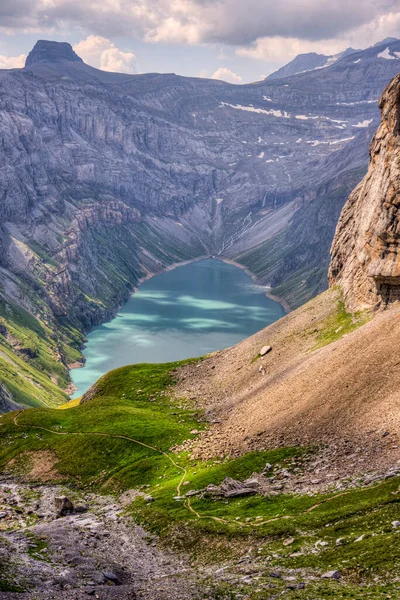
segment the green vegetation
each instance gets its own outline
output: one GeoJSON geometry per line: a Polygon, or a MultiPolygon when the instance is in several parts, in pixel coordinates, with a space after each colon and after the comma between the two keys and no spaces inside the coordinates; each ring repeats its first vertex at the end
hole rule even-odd
{"type": "Polygon", "coordinates": [[[45,248],[35,241],[30,239],[29,244],[30,249],[41,259],[41,260],[49,265],[57,267],[59,266],[59,262],[50,256],[51,255],[47,252],[45,248]]]}
{"type": "Polygon", "coordinates": [[[15,401],[26,406],[39,406],[44,404],[48,406],[54,406],[65,401],[67,397],[60,388],[67,387],[69,380],[67,368],[60,360],[62,353],[61,345],[72,353],[77,352],[65,342],[57,341],[50,327],[21,307],[0,299],[0,381],[11,394],[15,401]]]}
{"type": "Polygon", "coordinates": [[[317,341],[315,349],[322,347],[336,341],[345,335],[355,330],[370,320],[370,313],[367,311],[362,311],[354,313],[347,312],[344,301],[339,298],[337,305],[336,313],[330,316],[323,324],[317,335],[317,341]]]}
{"type": "Polygon", "coordinates": [[[24,534],[28,541],[27,554],[31,557],[37,560],[45,561],[49,561],[48,552],[48,548],[47,543],[44,538],[39,537],[35,535],[32,532],[28,531],[24,534]]]}
{"type": "MultiPolygon", "coordinates": [[[[204,461],[192,458],[185,450],[171,451],[173,447],[192,437],[204,427],[201,414],[185,401],[172,398],[168,391],[180,362],[163,365],[138,365],[117,369],[98,380],[91,400],[67,410],[38,409],[3,415],[0,419],[1,446],[0,451],[0,468],[5,469],[12,459],[30,452],[50,451],[55,458],[53,467],[59,480],[97,491],[117,494],[132,488],[142,490],[143,496],[134,501],[128,510],[144,527],[158,534],[163,545],[191,553],[194,563],[223,563],[225,559],[237,560],[247,552],[256,556],[264,567],[263,577],[274,585],[277,593],[287,588],[287,580],[269,578],[271,570],[282,569],[284,573],[294,568],[297,576],[315,575],[316,579],[308,584],[306,590],[290,590],[290,598],[379,598],[396,597],[396,585],[386,582],[400,568],[400,533],[391,524],[398,516],[400,506],[399,479],[393,478],[374,486],[312,496],[287,494],[218,500],[201,496],[183,497],[186,491],[202,489],[211,483],[218,484],[227,476],[242,480],[263,469],[267,461],[271,466],[270,474],[280,467],[301,469],[312,450],[301,448],[282,448],[261,452],[252,452],[237,458],[204,461]],[[319,580],[319,574],[332,569],[340,570],[342,577],[340,582],[319,580]],[[143,494],[151,494],[155,501],[147,503],[143,494]]],[[[253,600],[264,598],[256,590],[245,586],[245,593],[253,600]]],[[[234,591],[227,584],[218,591],[221,598],[229,598],[234,591]]],[[[34,550],[43,555],[43,549],[36,546],[34,550]]]]}

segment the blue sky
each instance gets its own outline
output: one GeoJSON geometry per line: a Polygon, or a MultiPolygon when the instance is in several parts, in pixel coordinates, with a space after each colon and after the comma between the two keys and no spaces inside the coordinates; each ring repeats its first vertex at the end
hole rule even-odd
{"type": "Polygon", "coordinates": [[[347,0],[283,0],[279,3],[270,0],[125,0],[6,0],[0,0],[0,68],[20,67],[37,39],[49,39],[70,42],[83,59],[94,66],[108,70],[127,72],[173,72],[183,75],[221,78],[234,83],[244,83],[261,79],[302,52],[334,54],[348,47],[363,48],[387,36],[400,37],[400,0],[365,0],[361,3],[352,3],[347,0]]]}

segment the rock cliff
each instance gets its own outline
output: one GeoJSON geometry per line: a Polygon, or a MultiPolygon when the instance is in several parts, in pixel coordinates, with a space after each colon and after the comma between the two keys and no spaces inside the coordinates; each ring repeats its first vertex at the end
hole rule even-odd
{"type": "Polygon", "coordinates": [[[370,150],[370,163],[367,175],[350,196],[344,208],[338,224],[332,248],[332,258],[329,275],[331,285],[339,282],[343,288],[348,306],[353,309],[368,306],[383,306],[400,298],[400,93],[400,76],[396,76],[384,91],[380,103],[382,121],[371,143],[370,150]]]}

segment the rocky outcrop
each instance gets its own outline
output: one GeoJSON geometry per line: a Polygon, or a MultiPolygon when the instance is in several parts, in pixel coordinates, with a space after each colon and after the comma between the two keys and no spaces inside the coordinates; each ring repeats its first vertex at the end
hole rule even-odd
{"type": "Polygon", "coordinates": [[[71,62],[83,62],[81,58],[74,52],[70,44],[65,42],[55,42],[44,40],[39,40],[28,55],[26,61],[26,67],[28,67],[41,62],[60,62],[64,61],[71,62]]]}
{"type": "Polygon", "coordinates": [[[22,408],[18,403],[14,401],[12,395],[8,390],[5,385],[0,382],[0,414],[8,412],[15,410],[22,408]]]}
{"type": "Polygon", "coordinates": [[[370,163],[367,175],[350,196],[344,208],[338,224],[331,251],[332,257],[329,274],[330,285],[340,283],[344,291],[346,302],[351,309],[362,308],[366,306],[384,306],[389,303],[400,299],[400,113],[400,75],[392,80],[383,93],[380,103],[382,122],[373,139],[370,148],[370,163]]]}

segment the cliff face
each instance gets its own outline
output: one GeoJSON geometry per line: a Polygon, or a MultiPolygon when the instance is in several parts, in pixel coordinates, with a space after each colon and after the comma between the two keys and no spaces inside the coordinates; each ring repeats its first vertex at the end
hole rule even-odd
{"type": "Polygon", "coordinates": [[[390,302],[400,299],[400,106],[400,74],[385,89],[380,102],[382,121],[370,145],[370,162],[367,175],[350,196],[344,208],[338,224],[332,247],[332,257],[329,274],[330,284],[340,283],[343,288],[348,306],[352,308],[385,305],[390,302]]]}

